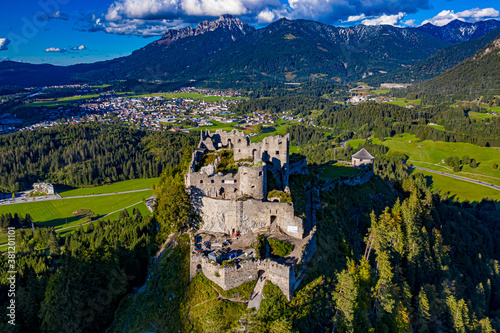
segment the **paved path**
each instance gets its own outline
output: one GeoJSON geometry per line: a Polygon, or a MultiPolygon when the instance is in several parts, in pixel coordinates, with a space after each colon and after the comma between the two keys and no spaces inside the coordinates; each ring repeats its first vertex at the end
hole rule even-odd
{"type": "Polygon", "coordinates": [[[248,308],[255,308],[258,312],[260,305],[261,301],[263,298],[263,289],[267,280],[265,274],[259,278],[255,287],[253,291],[251,299],[248,303],[248,308]]]}
{"type": "Polygon", "coordinates": [[[341,142],[340,143],[341,147],[344,149],[346,149],[346,148],[345,144],[353,139],[349,139],[341,142]]]}
{"type": "Polygon", "coordinates": [[[459,176],[449,174],[433,170],[420,167],[419,167],[412,165],[413,168],[441,175],[461,180],[473,183],[492,188],[498,190],[500,190],[500,186],[498,186],[480,181],[475,180],[459,176]]]}

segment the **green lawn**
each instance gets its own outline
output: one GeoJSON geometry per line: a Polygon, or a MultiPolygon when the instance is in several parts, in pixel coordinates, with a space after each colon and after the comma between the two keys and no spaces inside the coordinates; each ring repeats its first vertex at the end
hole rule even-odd
{"type": "Polygon", "coordinates": [[[444,127],[441,125],[426,125],[428,126],[438,130],[444,130],[444,127]]]}
{"type": "Polygon", "coordinates": [[[311,170],[318,174],[320,178],[325,179],[334,179],[343,176],[353,176],[358,174],[359,170],[355,168],[341,164],[336,163],[332,165],[327,165],[311,168],[311,170]]]}
{"type": "Polygon", "coordinates": [[[441,193],[449,192],[449,195],[453,197],[456,200],[461,202],[467,200],[471,202],[478,202],[485,198],[490,198],[496,201],[500,201],[500,191],[494,189],[453,178],[435,174],[419,170],[417,172],[425,175],[432,179],[431,189],[439,189],[441,193]]]}
{"type": "Polygon", "coordinates": [[[275,126],[268,127],[264,127],[262,133],[256,136],[250,137],[250,141],[253,142],[259,142],[263,140],[266,137],[278,135],[282,135],[282,136],[286,134],[286,131],[289,126],[290,125],[280,125],[280,126],[273,127],[275,126]]]}
{"type": "Polygon", "coordinates": [[[398,105],[404,107],[408,105],[420,105],[421,103],[421,99],[409,100],[408,100],[404,98],[396,98],[396,100],[395,101],[385,102],[383,103],[386,103],[398,105]]]}
{"type": "Polygon", "coordinates": [[[100,216],[113,212],[142,201],[143,198],[147,198],[152,195],[152,191],[143,191],[145,192],[130,193],[104,196],[56,200],[41,202],[24,203],[0,206],[0,215],[8,213],[12,214],[17,213],[23,215],[29,213],[36,222],[44,226],[53,226],[57,229],[82,223],[82,222],[73,216],[73,212],[80,209],[89,209],[100,216]]]}
{"type": "MultiPolygon", "coordinates": [[[[209,129],[213,132],[214,131],[218,129],[221,129],[225,131],[230,131],[234,129],[234,126],[231,124],[227,123],[223,123],[215,121],[209,121],[214,125],[212,126],[203,126],[192,129],[190,130],[193,131],[199,131],[209,129]]],[[[235,124],[237,123],[232,123],[235,124]]]]}
{"type": "Polygon", "coordinates": [[[111,86],[110,84],[103,84],[101,85],[93,85],[90,87],[95,88],[105,88],[111,86]]]}
{"type": "Polygon", "coordinates": [[[388,90],[382,89],[378,89],[376,90],[372,90],[371,93],[379,95],[386,94],[390,91],[388,90]]]}
{"type": "Polygon", "coordinates": [[[359,145],[360,144],[364,144],[366,140],[364,139],[354,139],[352,140],[351,140],[345,144],[347,148],[347,145],[350,145],[352,148],[357,149],[359,145]]]}
{"type": "MultiPolygon", "coordinates": [[[[484,113],[473,112],[471,111],[467,114],[469,114],[469,118],[474,119],[489,119],[494,117],[498,117],[497,115],[493,115],[484,113]]],[[[493,111],[495,110],[490,110],[493,111]]]]}
{"type": "Polygon", "coordinates": [[[47,107],[51,106],[64,105],[77,101],[79,101],[99,97],[99,94],[91,94],[87,95],[78,95],[69,97],[65,97],[59,98],[53,101],[46,101],[34,102],[26,104],[28,106],[38,106],[36,107],[43,106],[47,107]]]}
{"type": "Polygon", "coordinates": [[[151,188],[153,184],[158,184],[160,178],[151,178],[149,179],[142,179],[130,180],[113,183],[109,185],[98,186],[96,187],[78,188],[70,190],[62,191],[56,191],[63,197],[67,197],[87,195],[109,193],[120,192],[143,189],[151,188]]]}
{"type": "Polygon", "coordinates": [[[140,94],[127,96],[127,98],[149,97],[156,96],[162,96],[167,99],[176,98],[180,98],[198,100],[203,100],[206,102],[212,102],[221,101],[222,99],[229,100],[235,100],[248,99],[248,97],[234,97],[212,96],[207,96],[203,94],[197,93],[153,93],[151,94],[140,94]]]}
{"type": "Polygon", "coordinates": [[[494,163],[500,164],[500,150],[490,147],[481,147],[468,143],[450,142],[434,141],[430,140],[420,141],[413,135],[403,133],[402,138],[398,135],[392,138],[388,138],[382,143],[376,137],[371,142],[375,144],[382,144],[390,148],[390,152],[399,152],[409,156],[409,163],[422,167],[451,174],[455,174],[452,169],[440,161],[451,156],[457,156],[460,158],[465,155],[475,159],[479,164],[475,170],[469,166],[464,166],[458,174],[464,177],[482,181],[486,181],[492,184],[500,185],[500,170],[491,168],[494,163]]]}

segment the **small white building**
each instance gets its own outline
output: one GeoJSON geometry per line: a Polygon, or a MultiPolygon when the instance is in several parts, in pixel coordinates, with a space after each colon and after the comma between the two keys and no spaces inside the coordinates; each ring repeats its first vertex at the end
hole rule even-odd
{"type": "Polygon", "coordinates": [[[49,194],[54,194],[54,187],[52,184],[48,183],[34,183],[33,186],[34,190],[37,192],[49,194]]]}
{"type": "Polygon", "coordinates": [[[352,156],[352,165],[355,166],[365,165],[369,164],[373,164],[374,158],[366,149],[362,148],[362,149],[353,155],[352,156]]]}

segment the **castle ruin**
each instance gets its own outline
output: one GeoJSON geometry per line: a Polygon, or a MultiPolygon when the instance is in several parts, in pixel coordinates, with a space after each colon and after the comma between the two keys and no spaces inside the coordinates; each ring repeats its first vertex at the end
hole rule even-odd
{"type": "Polygon", "coordinates": [[[306,230],[306,217],[296,217],[289,188],[290,170],[304,170],[304,160],[291,168],[289,161],[289,135],[265,137],[262,142],[252,143],[244,133],[236,130],[229,132],[218,130],[214,133],[202,131],[198,147],[193,153],[189,169],[185,176],[185,184],[192,198],[193,207],[200,216],[203,222],[196,236],[192,240],[191,263],[191,279],[198,272],[203,272],[205,276],[226,290],[232,289],[243,283],[254,280],[263,274],[280,288],[289,300],[301,279],[306,265],[316,248],[315,229],[306,230]],[[286,258],[272,259],[256,259],[251,250],[253,242],[259,233],[294,244],[294,250],[286,258]],[[223,257],[235,252],[230,265],[221,265],[222,260],[210,260],[208,254],[210,247],[205,251],[201,251],[203,244],[201,236],[216,242],[232,236],[233,246],[220,249],[223,257]],[[268,193],[268,181],[272,181],[274,191],[268,193]],[[299,263],[302,271],[296,271],[299,263]]]}

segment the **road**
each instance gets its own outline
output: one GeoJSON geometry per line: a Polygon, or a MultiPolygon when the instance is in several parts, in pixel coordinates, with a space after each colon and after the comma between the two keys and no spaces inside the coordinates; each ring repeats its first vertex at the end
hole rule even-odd
{"type": "Polygon", "coordinates": [[[349,139],[341,142],[340,143],[341,147],[344,149],[346,149],[346,148],[345,144],[353,139],[349,139]]]}
{"type": "Polygon", "coordinates": [[[149,191],[152,189],[148,188],[146,189],[141,189],[128,191],[118,192],[106,193],[98,194],[86,195],[67,197],[61,197],[59,194],[43,196],[31,197],[24,197],[13,199],[8,199],[0,200],[0,205],[5,205],[23,203],[27,203],[44,201],[72,199],[81,198],[96,197],[101,196],[105,196],[121,194],[149,191]]]}
{"type": "Polygon", "coordinates": [[[491,184],[471,179],[459,176],[449,174],[433,170],[420,167],[419,167],[412,165],[412,167],[416,169],[425,171],[453,178],[473,183],[492,188],[498,190],[500,190],[500,186],[498,186],[491,184]]]}

